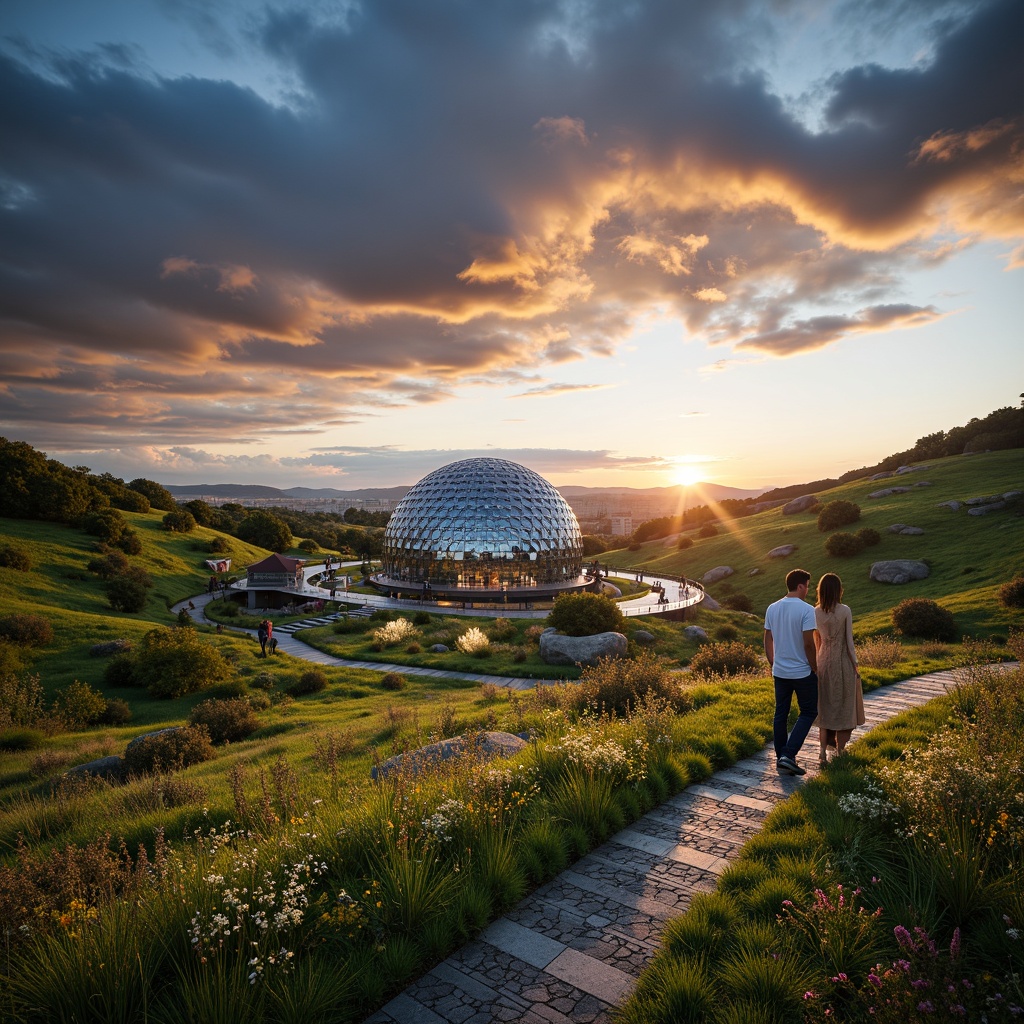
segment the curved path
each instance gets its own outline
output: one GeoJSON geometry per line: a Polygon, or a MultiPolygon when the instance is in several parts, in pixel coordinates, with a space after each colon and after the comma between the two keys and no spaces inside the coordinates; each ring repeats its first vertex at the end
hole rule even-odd
{"type": "MultiPolygon", "coordinates": [[[[758,830],[769,811],[804,785],[804,779],[777,775],[773,748],[766,749],[689,787],[637,821],[524,899],[519,905],[402,992],[367,1020],[366,1024],[482,1024],[493,1021],[521,1021],[525,1024],[612,1023],[611,1010],[630,994],[638,976],[656,953],[660,934],[667,921],[685,911],[694,893],[712,891],[723,868],[758,830]]],[[[952,672],[937,672],[878,689],[864,696],[867,723],[858,733],[944,693],[954,681],[952,672]]],[[[818,771],[808,766],[808,779],[818,771]]]]}

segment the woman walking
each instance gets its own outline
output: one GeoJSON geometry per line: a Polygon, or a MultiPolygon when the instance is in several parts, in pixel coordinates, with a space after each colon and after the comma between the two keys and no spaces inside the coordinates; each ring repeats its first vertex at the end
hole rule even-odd
{"type": "Polygon", "coordinates": [[[843,588],[840,578],[835,573],[827,573],[820,578],[817,589],[817,603],[814,610],[819,689],[817,722],[820,748],[820,766],[826,766],[828,747],[833,747],[837,754],[842,753],[855,727],[865,723],[862,689],[857,663],[852,630],[852,613],[849,607],[841,603],[843,588]]]}

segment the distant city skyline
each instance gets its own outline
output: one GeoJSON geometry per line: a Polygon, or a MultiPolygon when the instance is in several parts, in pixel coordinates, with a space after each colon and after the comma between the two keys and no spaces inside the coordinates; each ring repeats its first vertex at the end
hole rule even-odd
{"type": "Polygon", "coordinates": [[[927,435],[1016,404],[1024,383],[1024,5],[1017,0],[749,0],[680,4],[676,0],[523,2],[251,0],[4,0],[0,23],[0,431],[70,465],[173,484],[213,481],[347,489],[409,485],[449,462],[486,455],[524,464],[557,485],[643,488],[704,481],[751,490],[791,485],[871,465],[927,435]]]}

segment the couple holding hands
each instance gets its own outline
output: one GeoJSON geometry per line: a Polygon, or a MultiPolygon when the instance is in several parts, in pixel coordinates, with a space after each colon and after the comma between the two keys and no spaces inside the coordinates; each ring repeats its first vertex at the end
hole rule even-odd
{"type": "Polygon", "coordinates": [[[779,773],[790,775],[806,774],[795,759],[813,723],[818,725],[821,767],[827,763],[829,747],[841,754],[855,727],[865,723],[862,689],[853,638],[851,609],[841,602],[843,590],[840,578],[835,573],[825,573],[817,585],[817,603],[813,608],[806,600],[811,574],[802,569],[794,569],[786,577],[787,595],[770,605],[765,615],[764,649],[773,674],[775,691],[774,742],[779,773]],[[800,713],[792,731],[787,733],[789,711],[795,694],[800,713]]]}

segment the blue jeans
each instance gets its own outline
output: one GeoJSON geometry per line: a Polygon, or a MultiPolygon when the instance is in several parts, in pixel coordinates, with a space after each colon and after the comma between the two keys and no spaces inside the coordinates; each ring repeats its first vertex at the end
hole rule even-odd
{"type": "Polygon", "coordinates": [[[817,715],[818,683],[817,675],[813,672],[803,679],[785,679],[774,676],[775,698],[776,705],[773,726],[774,745],[777,758],[784,756],[795,758],[804,742],[817,715]],[[787,734],[788,719],[794,693],[796,697],[800,713],[792,731],[787,734]]]}

